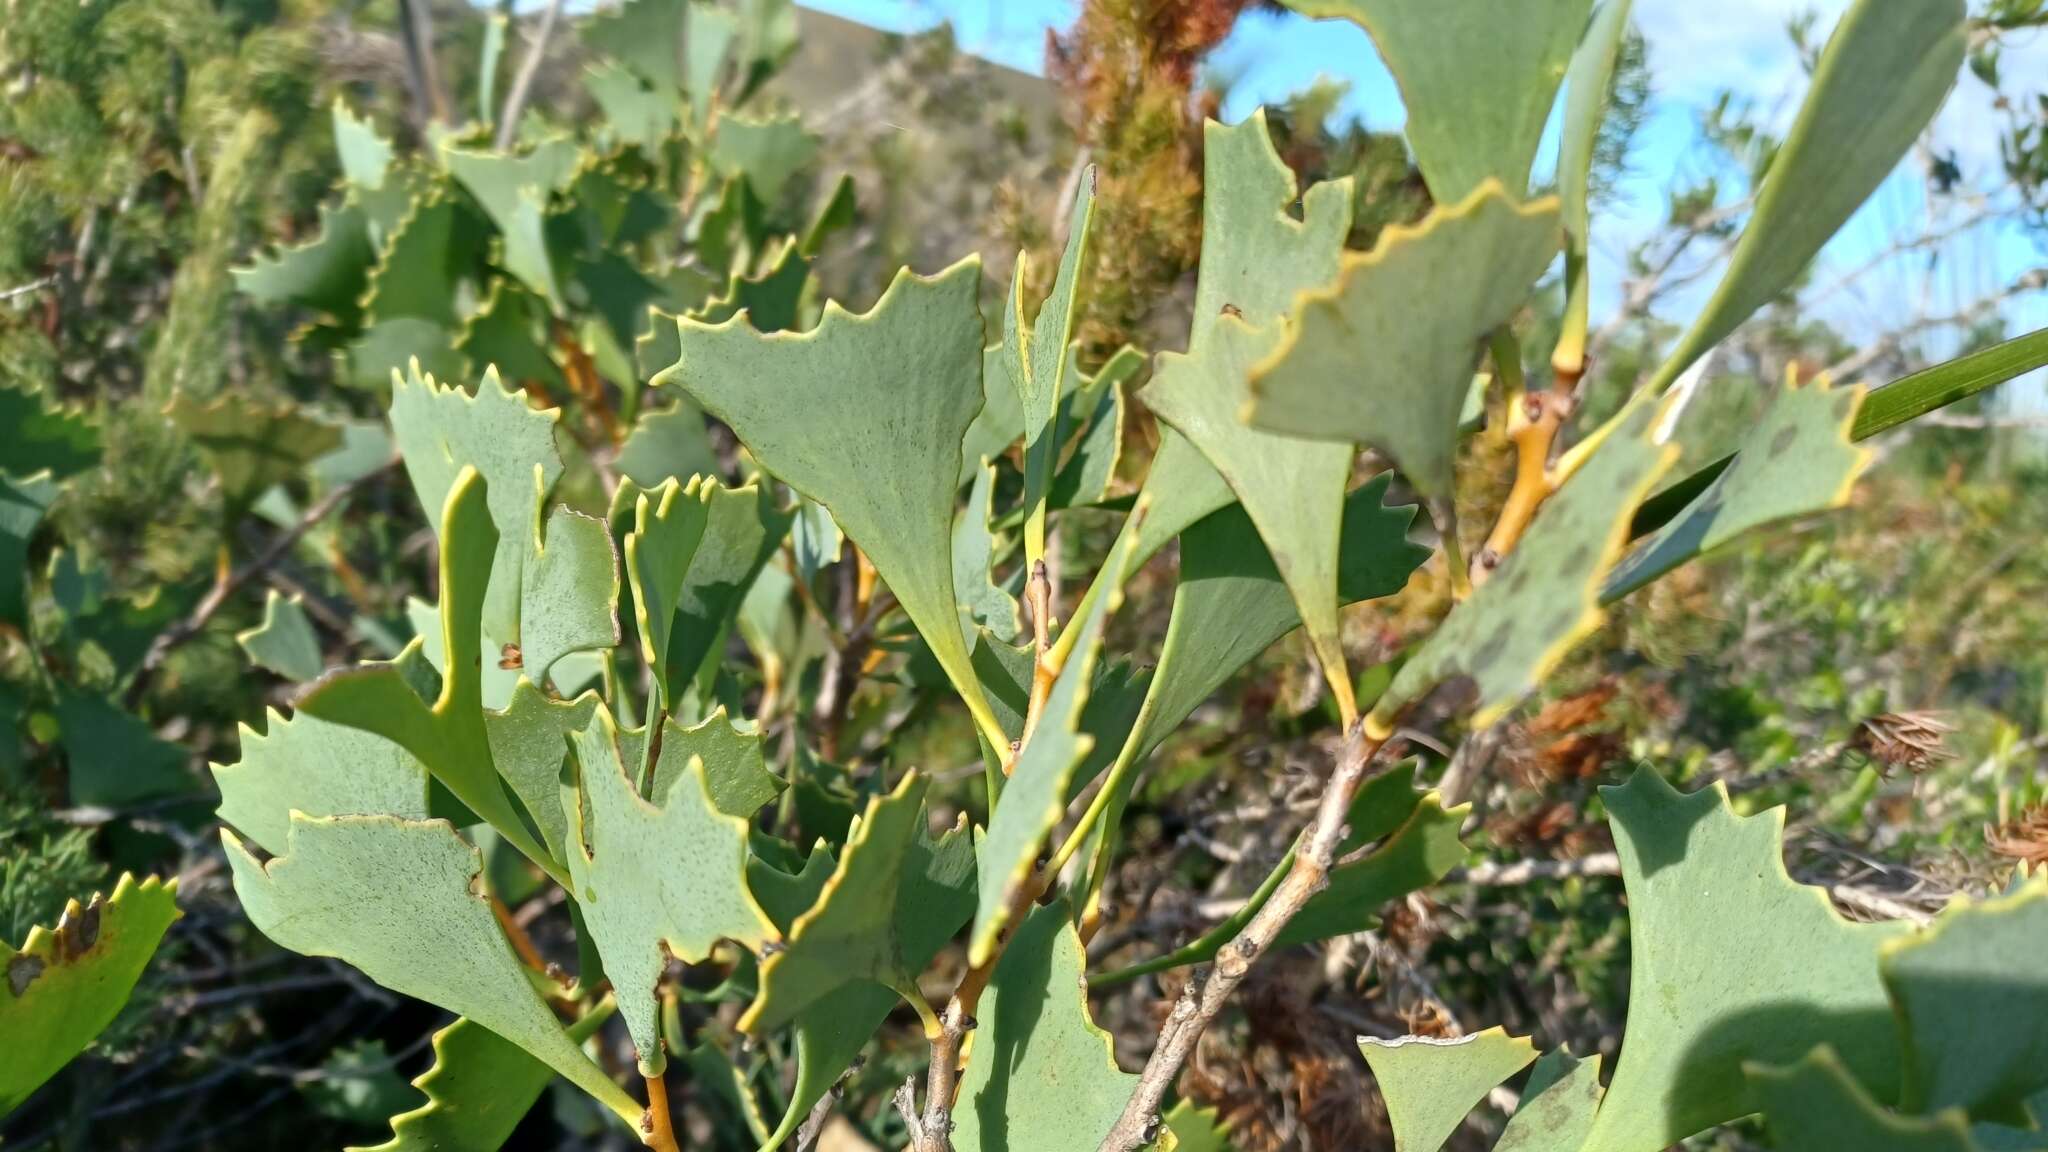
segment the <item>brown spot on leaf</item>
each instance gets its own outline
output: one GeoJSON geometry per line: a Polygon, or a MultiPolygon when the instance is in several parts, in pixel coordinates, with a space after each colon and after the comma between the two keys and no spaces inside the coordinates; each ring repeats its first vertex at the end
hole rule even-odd
{"type": "Polygon", "coordinates": [[[1240,319],[1243,317],[1243,310],[1238,306],[1231,303],[1225,302],[1221,307],[1220,311],[1222,315],[1240,319]]]}
{"type": "Polygon", "coordinates": [[[23,996],[31,983],[41,975],[45,966],[44,962],[40,957],[24,954],[14,956],[9,962],[7,973],[8,985],[13,996],[17,998],[23,996]]]}
{"type": "Polygon", "coordinates": [[[509,643],[502,646],[499,666],[501,670],[516,670],[523,668],[523,654],[519,646],[509,643]]]}

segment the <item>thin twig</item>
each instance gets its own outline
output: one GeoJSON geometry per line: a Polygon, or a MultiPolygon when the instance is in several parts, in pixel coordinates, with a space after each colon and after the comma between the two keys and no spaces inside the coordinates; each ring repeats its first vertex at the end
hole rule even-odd
{"type": "Polygon", "coordinates": [[[58,277],[53,274],[11,288],[0,290],[0,302],[36,292],[55,283],[58,277]]]}
{"type": "Polygon", "coordinates": [[[1345,819],[1352,800],[1384,741],[1384,732],[1370,736],[1362,722],[1352,725],[1317,812],[1285,880],[1252,920],[1222,949],[1205,979],[1191,980],[1160,1033],[1137,1087],[1120,1117],[1100,1145],[1101,1152],[1135,1152],[1158,1138],[1162,1102],[1207,1026],[1281,930],[1314,894],[1326,885],[1331,864],[1345,833],[1345,819]]]}
{"type": "Polygon", "coordinates": [[[494,148],[502,152],[510,148],[520,118],[527,102],[563,6],[562,0],[551,0],[544,12],[538,29],[505,100],[494,135],[494,148]]]}

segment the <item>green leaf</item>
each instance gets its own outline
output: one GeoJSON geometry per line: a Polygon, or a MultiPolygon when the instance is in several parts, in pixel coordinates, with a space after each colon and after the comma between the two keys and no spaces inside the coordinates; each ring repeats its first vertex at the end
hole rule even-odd
{"type": "Polygon", "coordinates": [[[794,115],[759,118],[734,113],[719,119],[708,157],[713,168],[730,179],[744,178],[749,189],[762,201],[774,205],[791,179],[814,160],[819,147],[819,139],[804,128],[801,119],[794,115]]]}
{"type": "Polygon", "coordinates": [[[348,343],[345,355],[348,365],[348,380],[353,386],[364,389],[383,389],[396,375],[414,366],[429,377],[457,378],[464,370],[464,356],[454,348],[455,332],[435,321],[413,317],[400,317],[373,322],[358,338],[348,343]]]}
{"type": "Polygon", "coordinates": [[[265,403],[241,391],[227,391],[205,404],[181,391],[174,394],[164,414],[187,435],[206,458],[220,479],[223,496],[233,505],[244,504],[272,486],[301,475],[308,463],[337,447],[342,439],[335,425],[312,418],[291,402],[265,403]]]}
{"type": "Polygon", "coordinates": [[[58,479],[99,466],[101,458],[101,440],[98,422],[82,408],[52,402],[52,398],[21,384],[0,384],[0,426],[10,429],[5,472],[17,477],[27,477],[48,470],[58,479]]]}
{"type": "Polygon", "coordinates": [[[0,621],[25,624],[28,556],[30,541],[60,489],[47,470],[19,480],[0,469],[0,621]]]}
{"type": "Polygon", "coordinates": [[[1567,60],[1585,27],[1592,0],[1535,0],[1507,5],[1454,6],[1447,9],[1395,0],[1285,0],[1291,8],[1314,17],[1344,17],[1365,28],[1398,84],[1408,117],[1406,134],[1433,197],[1439,204],[1461,201],[1488,179],[1496,179],[1517,196],[1527,187],[1531,166],[1567,60]]]}
{"type": "Polygon", "coordinates": [[[1544,504],[1521,543],[1469,599],[1459,602],[1398,673],[1373,710],[1384,718],[1439,684],[1468,678],[1476,700],[1473,724],[1485,726],[1531,690],[1577,641],[1596,630],[1603,616],[1597,602],[1601,581],[1623,547],[1632,511],[1677,455],[1677,447],[1654,442],[1652,425],[1660,406],[1639,397],[1611,434],[1564,487],[1544,504]]]}
{"type": "Polygon", "coordinates": [[[1165,1123],[1174,1138],[1173,1152],[1233,1152],[1228,1139],[1228,1126],[1220,1122],[1215,1108],[1200,1108],[1184,1097],[1165,1116],[1165,1123]]]}
{"type": "MultiPolygon", "coordinates": [[[[995,953],[1004,931],[1011,926],[1017,890],[1028,881],[1049,837],[1066,810],[1073,780],[1097,740],[1083,729],[1083,717],[1100,657],[1106,620],[1121,605],[1123,582],[1136,567],[1131,560],[1136,538],[1128,535],[1104,563],[1116,574],[1080,617],[1067,624],[1079,636],[1050,690],[1034,730],[1026,736],[978,848],[978,901],[968,955],[970,965],[981,966],[995,953]]],[[[1141,506],[1132,516],[1141,518],[1147,511],[1141,506]]]]}
{"type": "Polygon", "coordinates": [[[231,269],[238,290],[266,305],[293,303],[324,312],[342,324],[352,324],[360,317],[359,305],[376,252],[370,243],[367,218],[359,206],[350,201],[339,206],[321,205],[319,234],[304,244],[280,249],[273,255],[257,255],[249,267],[231,269]]]}
{"type": "Polygon", "coordinates": [[[952,538],[952,555],[960,624],[964,638],[971,644],[977,631],[984,628],[996,639],[1006,644],[1015,642],[1022,625],[1018,599],[994,580],[996,541],[989,524],[996,469],[985,462],[976,472],[966,506],[956,515],[952,538]]]}
{"type": "Polygon", "coordinates": [[[1087,506],[1102,503],[1110,497],[1122,453],[1126,408],[1124,386],[1144,367],[1144,356],[1127,344],[1119,349],[1094,377],[1089,377],[1074,369],[1080,385],[1071,392],[1064,423],[1083,430],[1056,476],[1048,496],[1049,507],[1060,508],[1087,506]]]}
{"type": "Polygon", "coordinates": [[[517,959],[482,891],[480,854],[443,821],[412,822],[385,815],[315,818],[293,813],[284,854],[261,862],[230,829],[221,832],[237,895],[251,920],[272,941],[299,954],[342,959],[382,986],[460,1014],[528,1052],[633,1124],[642,1110],[568,1037],[517,959]]]}
{"type": "Polygon", "coordinates": [[[679,322],[682,359],[655,381],[673,380],[731,428],[763,467],[830,511],[842,530],[866,553],[921,633],[988,739],[1000,733],[974,676],[958,624],[951,549],[951,527],[962,440],[980,402],[981,326],[977,304],[979,261],[971,257],[932,279],[900,273],[869,314],[856,316],[829,302],[817,328],[805,333],[759,334],[738,318],[712,328],[686,318],[679,322]]]}
{"type": "Polygon", "coordinates": [[[440,696],[430,705],[418,697],[399,664],[370,664],[333,672],[312,686],[297,704],[299,712],[368,731],[397,743],[418,758],[446,788],[557,881],[567,881],[560,864],[533,838],[494,767],[482,699],[481,611],[498,536],[491,522],[484,480],[473,467],[464,467],[448,492],[442,517],[439,582],[442,598],[439,614],[445,658],[440,696]]]}
{"type": "MultiPolygon", "coordinates": [[[[643,489],[655,489],[669,479],[687,480],[698,475],[716,476],[720,466],[709,436],[702,409],[687,397],[682,397],[665,408],[643,409],[614,461],[619,473],[643,489]]],[[[673,317],[667,320],[672,335],[673,317]]],[[[673,363],[673,354],[663,363],[673,363]]]]}
{"type": "MultiPolygon", "coordinates": [[[[1906,376],[1868,393],[1857,412],[1848,439],[1857,443],[2040,367],[2048,364],[2048,327],[1906,376]]],[[[1637,539],[1665,525],[1711,484],[1733,459],[1730,454],[1668,486],[1641,505],[1631,526],[1631,536],[1637,539]]]]}
{"type": "Polygon", "coordinates": [[[525,676],[519,677],[506,708],[501,711],[485,711],[484,724],[495,768],[524,805],[552,858],[566,861],[567,817],[561,801],[560,778],[568,752],[568,738],[588,727],[600,702],[597,692],[586,692],[570,700],[553,700],[525,676]]]}
{"type": "Polygon", "coordinates": [[[1252,329],[1233,317],[1223,317],[1201,355],[1162,354],[1144,399],[1159,417],[1195,445],[1228,482],[1259,531],[1293,599],[1327,679],[1339,696],[1349,696],[1350,682],[1341,642],[1336,590],[1341,506],[1354,455],[1352,444],[1289,440],[1239,423],[1251,368],[1280,342],[1280,326],[1252,329]]]}
{"type": "Polygon", "coordinates": [[[393,228],[370,277],[362,311],[373,323],[405,318],[424,320],[451,331],[459,326],[458,291],[472,276],[485,248],[487,228],[483,220],[453,199],[453,193],[436,189],[415,200],[393,228]]]}
{"type": "Polygon", "coordinates": [[[1419,226],[1387,228],[1371,253],[1347,253],[1336,282],[1304,291],[1283,342],[1252,370],[1250,420],[1261,427],[1281,434],[1364,443],[1387,454],[1426,498],[1447,500],[1460,415],[1470,386],[1481,339],[1512,316],[1558,251],[1558,202],[1552,197],[1523,205],[1490,180],[1457,203],[1435,209],[1419,226]]]}
{"type": "Polygon", "coordinates": [[[620,143],[651,150],[656,149],[673,134],[678,125],[678,106],[674,92],[652,88],[634,71],[614,61],[600,60],[584,68],[583,79],[585,87],[601,110],[613,136],[620,143]]]}
{"type": "Polygon", "coordinates": [[[1931,0],[1902,8],[1885,0],[1857,0],[1839,20],[1821,55],[1803,105],[1763,181],[1755,207],[1712,297],[1647,385],[1659,392],[1763,305],[1778,297],[1895,167],[1943,103],[1962,65],[1969,33],[1963,0],[1931,0]]]}
{"type": "MultiPolygon", "coordinates": [[[[646,536],[637,544],[628,536],[626,547],[628,572],[634,576],[636,622],[646,656],[652,632],[662,627],[656,619],[666,613],[671,617],[661,655],[649,657],[664,677],[666,700],[678,702],[717,645],[740,606],[744,594],[787,533],[794,513],[774,509],[758,484],[727,489],[710,477],[698,476],[671,497],[664,486],[655,490],[646,536]],[[685,549],[694,503],[705,506],[703,526],[693,547],[685,549]],[[678,572],[682,582],[674,594],[667,591],[678,572]],[[659,514],[663,503],[672,508],[666,520],[659,514]]],[[[619,522],[625,508],[633,507],[637,525],[642,494],[624,483],[614,497],[613,521],[619,522]]]]}
{"type": "Polygon", "coordinates": [[[1822,1042],[1837,1045],[1858,1078],[1891,1099],[1899,1081],[1896,1035],[1876,962],[1883,943],[1900,935],[1901,924],[1851,924],[1837,915],[1824,891],[1792,882],[1782,860],[1783,809],[1738,818],[1720,785],[1681,796],[1654,771],[1642,767],[1626,785],[1601,788],[1621,860],[1630,911],[1631,991],[1622,1054],[1582,1152],[1651,1152],[1759,1108],[1741,1070],[1745,1062],[1772,1064],[1794,1061],[1822,1042]]]}
{"type": "Polygon", "coordinates": [[[682,80],[679,50],[684,40],[687,0],[630,0],[616,8],[600,11],[584,22],[578,30],[579,38],[599,55],[621,61],[653,85],[667,91],[680,88],[682,80]]]}
{"type": "Polygon", "coordinates": [[[619,735],[608,710],[599,708],[591,724],[573,738],[581,812],[576,789],[564,784],[563,805],[569,816],[567,857],[575,896],[616,993],[644,1075],[658,1075],[666,1063],[656,993],[669,954],[688,963],[702,963],[719,940],[731,940],[754,951],[780,935],[744,884],[748,829],[746,820],[716,811],[700,761],[686,768],[657,807],[642,799],[621,759],[619,735]]]}
{"type": "Polygon", "coordinates": [[[1005,948],[981,1000],[972,1054],[959,1086],[953,1143],[958,1152],[1006,1152],[1010,1150],[1095,1147],[1114,1124],[1140,1079],[1117,1067],[1112,1039],[1090,1017],[1085,986],[1085,954],[1064,898],[1033,909],[1005,948]]]}
{"type": "MultiPolygon", "coordinates": [[[[523,562],[520,596],[520,663],[534,679],[544,678],[560,658],[572,652],[608,650],[618,645],[621,637],[616,612],[620,589],[619,560],[606,522],[559,506],[547,515],[544,532],[530,538],[533,549],[523,562]]],[[[532,524],[537,532],[545,496],[537,492],[532,524]]]]}
{"type": "Polygon", "coordinates": [[[131,874],[123,873],[109,900],[95,894],[86,907],[70,900],[54,931],[35,925],[19,949],[0,939],[0,965],[5,968],[7,987],[0,995],[0,1035],[5,1035],[10,1055],[0,1066],[0,1117],[9,1113],[96,1038],[121,1010],[168,927],[178,916],[175,879],[167,884],[152,876],[138,883],[131,874]]]}
{"type": "Polygon", "coordinates": [[[336,151],[339,158],[345,182],[357,189],[374,190],[381,188],[394,156],[393,146],[379,135],[367,120],[356,116],[341,97],[337,96],[332,104],[332,117],[336,151]]]}
{"type": "Polygon", "coordinates": [[[429,817],[428,775],[424,767],[408,752],[384,738],[300,713],[288,718],[270,709],[263,734],[245,725],[240,728],[240,757],[235,763],[211,765],[222,798],[216,816],[247,840],[273,853],[285,847],[291,811],[314,817],[386,813],[407,820],[423,820],[429,817]]]}
{"type": "Polygon", "coordinates": [[[737,18],[733,12],[710,3],[694,2],[688,6],[686,17],[684,75],[685,95],[692,113],[694,139],[699,139],[714,110],[718,84],[739,31],[737,18]]]}
{"type": "Polygon", "coordinates": [[[1597,1053],[1583,1062],[1561,1047],[1548,1053],[1536,1062],[1517,1108],[1504,1130],[1493,1152],[1574,1152],[1582,1146],[1598,1108],[1602,1092],[1599,1075],[1602,1058],[1597,1053]]]}
{"type": "MultiPolygon", "coordinates": [[[[434,1064],[410,1083],[427,1097],[427,1103],[391,1118],[392,1139],[373,1147],[351,1147],[345,1152],[498,1152],[554,1077],[551,1069],[511,1043],[467,1018],[460,1018],[433,1035],[434,1064]]],[[[566,1029],[570,1040],[581,1043],[611,1016],[610,1012],[592,1012],[566,1029]]]]}
{"type": "MultiPolygon", "coordinates": [[[[756,278],[750,278],[735,270],[729,280],[725,293],[689,313],[692,319],[708,324],[720,324],[743,313],[754,330],[764,333],[790,331],[796,328],[804,292],[809,280],[810,264],[793,239],[785,242],[769,263],[769,270],[756,278]]],[[[661,366],[674,362],[673,356],[661,366]]]]}
{"type": "Polygon", "coordinates": [[[1395,1152],[1437,1152],[1462,1123],[1466,1115],[1492,1088],[1537,1058],[1535,1048],[1527,1038],[1513,1037],[1497,1027],[1455,1039],[1408,1036],[1389,1041],[1363,1037],[1359,1042],[1386,1104],[1395,1139],[1395,1152]]]}
{"type": "Polygon", "coordinates": [[[1572,367],[1583,368],[1585,338],[1590,302],[1588,255],[1590,240],[1590,183],[1593,155],[1609,99],[1617,58],[1628,29],[1631,0],[1608,0],[1600,6],[1570,62],[1565,77],[1565,102],[1556,175],[1564,230],[1566,295],[1564,329],[1558,353],[1572,367]]]}
{"type": "MultiPolygon", "coordinates": [[[[730,720],[722,706],[693,726],[684,726],[671,717],[664,718],[663,736],[648,795],[660,806],[676,780],[682,778],[691,763],[700,762],[712,805],[721,813],[747,820],[780,794],[782,783],[767,769],[758,726],[743,727],[730,720]]],[[[643,750],[644,729],[620,732],[620,746],[628,764],[638,764],[643,750]]]]}
{"type": "Polygon", "coordinates": [[[508,14],[501,12],[492,14],[485,19],[479,52],[476,97],[479,122],[489,125],[494,122],[498,113],[495,99],[497,75],[502,57],[510,18],[508,14]]]}
{"type": "Polygon", "coordinates": [[[303,682],[317,677],[324,666],[319,644],[298,597],[287,598],[272,589],[266,598],[263,620],[260,625],[236,633],[236,641],[253,663],[269,669],[290,680],[303,682]]]}
{"type": "MultiPolygon", "coordinates": [[[[816,1103],[849,1066],[899,1001],[897,992],[867,979],[847,982],[804,1009],[795,1021],[796,1073],[783,1118],[763,1147],[778,1148],[796,1131],[816,1103]]],[[[787,936],[796,918],[812,908],[825,892],[836,867],[830,848],[822,840],[814,845],[800,872],[788,875],[758,858],[748,863],[748,884],[777,927],[787,936]]]]}
{"type": "Polygon", "coordinates": [[[1882,961],[1883,979],[1893,1001],[1906,1043],[1904,1088],[1900,1103],[1905,1111],[1922,1114],[1957,1108],[1982,1119],[2024,1116],[2026,1101],[2048,1088],[2048,971],[2040,961],[2048,955],[2048,875],[2005,895],[1984,900],[1953,902],[1929,929],[1887,947],[1882,961]]]}
{"type": "Polygon", "coordinates": [[[1851,1074],[1833,1048],[1823,1045],[1789,1066],[1774,1067],[1752,1064],[1746,1069],[1752,1094],[1763,1111],[1775,1147],[1802,1152],[1978,1152],[1963,1114],[1948,1110],[1929,1118],[1894,1115],[1876,1102],[1851,1074]]]}
{"type": "Polygon", "coordinates": [[[68,772],[68,793],[72,804],[119,808],[158,798],[191,792],[194,782],[186,770],[187,754],[183,748],[159,738],[145,722],[102,695],[60,689],[52,710],[60,728],[68,772]]]}
{"type": "Polygon", "coordinates": [[[1756,422],[1744,433],[1731,466],[1655,536],[1639,544],[1617,565],[1602,588],[1602,600],[1610,602],[1657,579],[1695,556],[1705,555],[1758,527],[1846,504],[1855,481],[1871,459],[1871,451],[1852,446],[1848,438],[1863,388],[1830,388],[1825,378],[1801,388],[1788,377],[1756,422]]]}
{"type": "Polygon", "coordinates": [[[1303,904],[1301,910],[1278,932],[1271,947],[1276,948],[1364,931],[1376,924],[1379,910],[1391,901],[1435,883],[1467,857],[1458,833],[1468,812],[1468,805],[1445,809],[1434,790],[1412,800],[1412,810],[1376,849],[1332,868],[1328,884],[1303,904]]]}
{"type": "Polygon", "coordinates": [[[457,181],[475,197],[499,232],[503,246],[500,258],[504,270],[559,308],[563,303],[562,291],[551,260],[545,235],[545,220],[550,193],[567,185],[576,172],[580,152],[574,141],[564,136],[543,141],[524,155],[472,151],[446,146],[441,149],[440,160],[457,181]]]}
{"type": "Polygon", "coordinates": [[[1024,418],[1024,481],[1023,510],[1026,526],[1026,554],[1031,560],[1042,558],[1045,550],[1045,508],[1063,439],[1060,418],[1065,401],[1066,376],[1071,360],[1067,350],[1073,334],[1081,270],[1086,254],[1097,180],[1096,170],[1091,164],[1081,174],[1068,217],[1067,243],[1050,293],[1040,305],[1034,320],[1026,326],[1023,295],[1028,274],[1028,254],[1019,251],[1003,316],[1003,360],[1024,418]]]}
{"type": "Polygon", "coordinates": [[[420,505],[436,523],[464,466],[473,466],[487,483],[489,518],[497,533],[483,609],[483,633],[502,643],[520,644],[522,574],[534,547],[536,490],[545,497],[564,468],[553,443],[559,409],[535,410],[521,393],[506,388],[494,372],[486,372],[472,396],[457,387],[445,387],[415,368],[392,382],[390,420],[396,442],[420,505]]]}
{"type": "Polygon", "coordinates": [[[870,797],[864,814],[850,829],[843,854],[812,908],[794,918],[785,948],[768,957],[761,966],[758,996],[738,1022],[741,1029],[756,1036],[802,1018],[807,1009],[851,983],[866,981],[914,994],[916,976],[973,911],[975,856],[963,825],[934,841],[929,837],[923,800],[928,781],[911,772],[888,795],[870,797]]]}
{"type": "Polygon", "coordinates": [[[465,376],[479,379],[493,371],[515,383],[537,382],[553,392],[566,387],[564,375],[550,352],[549,329],[551,319],[546,302],[523,288],[515,279],[500,277],[492,279],[490,292],[477,312],[467,320],[454,341],[455,350],[466,358],[465,376]]]}

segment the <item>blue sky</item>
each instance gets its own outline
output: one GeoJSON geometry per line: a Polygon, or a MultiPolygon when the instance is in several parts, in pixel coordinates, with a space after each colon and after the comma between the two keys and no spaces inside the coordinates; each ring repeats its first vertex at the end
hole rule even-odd
{"type": "MultiPolygon", "coordinates": [[[[1668,191],[1712,170],[1712,154],[1698,143],[1697,116],[1723,86],[1748,96],[1766,122],[1782,130],[1794,113],[1806,82],[1783,26],[1798,11],[1813,9],[1826,29],[1848,0],[1636,0],[1634,18],[1647,40],[1656,95],[1615,202],[1595,218],[1595,323],[1616,304],[1622,277],[1618,258],[1663,220],[1668,191]]],[[[1325,76],[1348,83],[1351,92],[1340,113],[1380,129],[1397,129],[1405,119],[1397,89],[1362,30],[1346,22],[1310,22],[1296,15],[1249,15],[1210,61],[1215,73],[1231,81],[1225,117],[1233,120],[1325,76]]],[[[1943,246],[1930,270],[1925,253],[1896,257],[1816,305],[1823,315],[1853,335],[1864,336],[1914,315],[1950,315],[2032,268],[2048,264],[2048,251],[2014,227],[1983,225],[1962,232],[1943,246]]],[[[1040,72],[1046,30],[1070,24],[1079,5],[1071,0],[804,0],[812,6],[891,30],[912,31],[951,20],[965,49],[1022,70],[1040,72]]],[[[1953,216],[1931,218],[1911,156],[1820,256],[1813,283],[1830,285],[1898,240],[1974,213],[1983,201],[1953,206],[1953,216]]],[[[1936,146],[1955,149],[1968,181],[1995,199],[1997,182],[1995,118],[1988,89],[1965,75],[1936,124],[1936,146]]],[[[2008,50],[2006,75],[2048,77],[2048,37],[2008,50]]],[[[2048,303],[2038,295],[2006,306],[2013,334],[2048,324],[2048,303]]],[[[1692,293],[1674,298],[1668,310],[1681,321],[1700,303],[1714,278],[1708,275],[1692,293]]],[[[1941,353],[1945,340],[1936,336],[1930,352],[1941,353]]]]}

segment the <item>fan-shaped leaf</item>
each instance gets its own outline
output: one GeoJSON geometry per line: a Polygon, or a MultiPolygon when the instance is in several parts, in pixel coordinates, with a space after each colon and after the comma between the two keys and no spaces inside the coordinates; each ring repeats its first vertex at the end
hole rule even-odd
{"type": "Polygon", "coordinates": [[[1461,1124],[1467,1114],[1493,1087],[1537,1058],[1535,1048],[1527,1038],[1513,1037],[1498,1027],[1452,1040],[1410,1035],[1389,1041],[1363,1037],[1359,1043],[1384,1099],[1394,1131],[1396,1152],[1436,1152],[1461,1124]]]}

